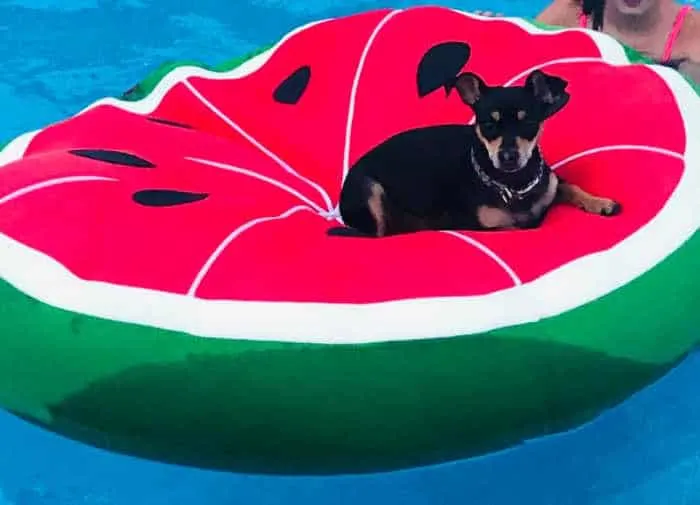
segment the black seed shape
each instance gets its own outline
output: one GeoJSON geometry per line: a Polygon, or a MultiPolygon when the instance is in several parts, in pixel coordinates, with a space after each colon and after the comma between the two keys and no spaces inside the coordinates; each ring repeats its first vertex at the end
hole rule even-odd
{"type": "Polygon", "coordinates": [[[133,167],[144,168],[155,168],[154,164],[138,156],[120,151],[100,149],[74,149],[69,151],[69,153],[74,155],[108,163],[133,167]]]}
{"type": "Polygon", "coordinates": [[[205,193],[197,193],[163,189],[150,189],[138,191],[131,196],[135,202],[141,205],[153,207],[163,207],[181,205],[200,201],[210,196],[205,193]]]}
{"type": "Polygon", "coordinates": [[[299,68],[287,77],[276,89],[273,94],[273,97],[277,102],[291,105],[295,104],[300,100],[308,85],[311,75],[311,68],[307,65],[299,68]]]}
{"type": "Polygon", "coordinates": [[[449,87],[454,81],[456,76],[462,69],[469,59],[471,51],[468,44],[461,42],[444,42],[431,47],[423,56],[417,68],[417,86],[418,94],[421,98],[442,87],[447,91],[449,87]]]}
{"type": "Polygon", "coordinates": [[[187,124],[174,121],[157,117],[150,116],[146,118],[150,121],[176,127],[188,129],[192,129],[192,126],[187,124]]]}

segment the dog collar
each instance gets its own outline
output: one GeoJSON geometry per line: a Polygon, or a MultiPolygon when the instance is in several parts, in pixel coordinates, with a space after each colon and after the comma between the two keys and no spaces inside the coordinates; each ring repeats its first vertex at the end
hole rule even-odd
{"type": "Polygon", "coordinates": [[[540,159],[537,172],[531,181],[523,188],[517,189],[512,188],[494,179],[487,174],[476,160],[474,149],[470,149],[471,161],[475,171],[483,183],[487,186],[495,189],[505,204],[509,206],[514,200],[523,200],[542,180],[544,173],[544,161],[540,159]]]}

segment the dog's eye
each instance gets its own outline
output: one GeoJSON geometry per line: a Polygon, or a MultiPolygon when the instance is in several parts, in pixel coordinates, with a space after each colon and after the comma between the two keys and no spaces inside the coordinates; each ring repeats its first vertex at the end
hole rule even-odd
{"type": "Polygon", "coordinates": [[[481,123],[480,128],[483,134],[488,137],[491,136],[496,136],[498,131],[498,127],[497,123],[493,122],[483,122],[485,123],[481,123]]]}
{"type": "Polygon", "coordinates": [[[520,130],[523,136],[527,138],[532,138],[537,135],[539,128],[539,124],[534,121],[522,121],[520,124],[520,130]]]}

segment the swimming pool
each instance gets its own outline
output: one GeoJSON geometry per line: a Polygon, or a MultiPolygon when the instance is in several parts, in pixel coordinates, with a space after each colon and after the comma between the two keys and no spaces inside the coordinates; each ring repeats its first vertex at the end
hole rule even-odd
{"type": "MultiPolygon", "coordinates": [[[[696,402],[695,386],[700,378],[700,357],[693,356],[678,370],[597,421],[569,434],[533,442],[514,450],[470,461],[390,475],[336,479],[294,479],[233,476],[168,467],[121,457],[70,443],[3,416],[0,421],[0,483],[7,501],[16,505],[92,503],[111,504],[265,504],[280,503],[341,504],[369,503],[436,504],[621,504],[693,503],[700,498],[700,429],[700,402],[696,402]]],[[[257,0],[234,7],[221,7],[221,1],[203,0],[196,2],[132,0],[112,1],[25,0],[3,2],[0,8],[3,74],[0,80],[0,103],[5,113],[0,124],[0,138],[7,138],[71,114],[99,96],[122,92],[163,60],[195,57],[211,64],[270,42],[294,25],[310,20],[378,6],[380,2],[315,0],[289,5],[280,0],[257,0]]],[[[446,4],[464,9],[487,8],[527,16],[543,4],[522,1],[498,8],[488,1],[451,1],[446,4]]],[[[417,2],[399,1],[391,5],[406,6],[417,2]]]]}

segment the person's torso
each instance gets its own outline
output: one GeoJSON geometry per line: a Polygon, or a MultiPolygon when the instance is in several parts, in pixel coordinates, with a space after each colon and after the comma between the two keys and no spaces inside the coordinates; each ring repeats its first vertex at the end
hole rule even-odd
{"type": "MultiPolygon", "coordinates": [[[[668,64],[672,66],[679,61],[688,58],[689,47],[694,37],[688,36],[692,30],[692,26],[697,25],[697,14],[690,5],[678,6],[673,13],[663,17],[653,29],[649,31],[632,32],[618,29],[615,24],[606,18],[603,25],[603,31],[626,45],[635,49],[663,64],[668,64]]],[[[579,20],[579,26],[585,26],[591,29],[591,22],[585,15],[581,14],[579,20]]]]}

